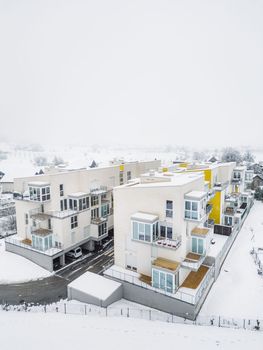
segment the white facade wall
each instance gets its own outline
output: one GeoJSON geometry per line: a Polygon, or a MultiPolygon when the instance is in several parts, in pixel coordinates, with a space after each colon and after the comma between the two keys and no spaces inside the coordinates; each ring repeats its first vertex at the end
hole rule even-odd
{"type": "MultiPolygon", "coordinates": [[[[109,190],[107,197],[110,201],[111,208],[111,199],[112,187],[120,185],[120,171],[123,171],[123,181],[127,184],[127,172],[130,171],[132,178],[138,177],[141,171],[148,171],[151,169],[157,169],[160,165],[160,161],[151,161],[149,162],[133,162],[114,165],[109,167],[85,169],[70,171],[58,170],[56,173],[53,169],[45,174],[22,178],[16,178],[14,184],[14,190],[20,193],[24,193],[28,191],[28,183],[38,181],[50,183],[50,200],[45,202],[32,201],[26,200],[16,200],[16,208],[18,236],[24,239],[32,239],[31,230],[33,222],[30,216],[30,210],[40,208],[43,203],[44,212],[61,212],[60,201],[64,199],[68,199],[70,195],[79,192],[83,192],[90,193],[91,189],[99,188],[101,186],[106,186],[109,190]],[[63,184],[64,196],[60,196],[59,184],[63,184]],[[28,224],[26,224],[25,215],[28,214],[28,224]]],[[[95,240],[99,240],[98,233],[98,225],[91,224],[91,200],[89,199],[90,209],[78,212],[78,226],[73,229],[71,227],[70,216],[63,218],[51,217],[51,224],[53,232],[53,241],[60,243],[63,249],[67,249],[71,246],[88,238],[88,236],[92,236],[95,240]]],[[[108,217],[108,228],[113,228],[113,214],[108,217]]],[[[44,227],[48,223],[42,222],[40,227],[44,227]]],[[[99,199],[99,208],[101,203],[99,199]]]]}
{"type": "Polygon", "coordinates": [[[184,218],[184,195],[194,190],[200,191],[204,191],[204,175],[195,175],[193,181],[180,186],[175,186],[167,184],[158,186],[158,184],[150,185],[152,184],[143,185],[118,187],[114,189],[114,224],[115,264],[126,269],[127,260],[132,262],[137,268],[138,272],[150,276],[151,274],[151,263],[154,258],[161,257],[180,262],[183,260],[190,249],[190,231],[201,223],[197,221],[186,221],[184,218]],[[172,223],[173,231],[173,240],[180,235],[182,238],[182,245],[177,249],[162,248],[147,242],[136,241],[132,240],[131,221],[131,215],[137,212],[143,212],[159,216],[159,221],[166,221],[172,223]],[[165,209],[166,211],[166,200],[173,200],[173,218],[166,218],[165,209]]]}

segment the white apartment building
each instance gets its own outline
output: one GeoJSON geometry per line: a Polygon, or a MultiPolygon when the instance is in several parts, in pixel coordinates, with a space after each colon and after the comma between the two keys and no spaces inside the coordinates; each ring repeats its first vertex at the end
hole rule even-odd
{"type": "Polygon", "coordinates": [[[204,174],[199,172],[191,173],[166,173],[150,172],[132,183],[114,188],[115,256],[115,267],[133,271],[139,274],[141,279],[156,288],[173,294],[177,292],[180,286],[183,286],[191,272],[199,276],[200,284],[209,270],[203,263],[209,250],[211,237],[211,228],[206,227],[210,208],[208,204],[208,193],[205,187],[204,174]]]}
{"type": "Polygon", "coordinates": [[[51,271],[56,264],[63,266],[65,262],[65,253],[79,246],[92,251],[96,243],[101,242],[113,228],[113,187],[128,183],[130,180],[151,169],[158,169],[160,162],[159,160],[144,162],[111,162],[111,166],[76,170],[54,169],[46,169],[43,175],[15,179],[14,186],[16,194],[21,194],[16,197],[17,237],[6,239],[6,249],[26,257],[51,271]]]}
{"type": "MultiPolygon", "coordinates": [[[[222,263],[235,238],[236,233],[242,222],[243,216],[238,224],[230,226],[224,223],[226,203],[225,199],[231,195],[233,171],[236,163],[187,165],[163,168],[157,172],[152,171],[127,184],[114,188],[114,232],[115,264],[105,272],[105,275],[124,282],[124,296],[128,299],[154,307],[167,312],[173,312],[184,317],[195,317],[215,278],[215,268],[217,276],[222,263]],[[213,245],[216,236],[217,246],[213,245]],[[214,232],[215,227],[218,232],[214,232]]],[[[239,195],[242,202],[251,195],[245,192],[239,195]]],[[[240,208],[242,215],[247,211],[240,208]]]]}

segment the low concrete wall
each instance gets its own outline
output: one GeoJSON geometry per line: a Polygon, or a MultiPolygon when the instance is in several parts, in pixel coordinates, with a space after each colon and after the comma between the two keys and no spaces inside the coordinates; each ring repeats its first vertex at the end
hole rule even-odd
{"type": "Polygon", "coordinates": [[[182,317],[193,320],[196,318],[199,308],[199,303],[197,306],[188,303],[154,291],[136,285],[114,278],[108,276],[104,276],[118,282],[122,283],[123,289],[123,298],[133,302],[139,303],[159,310],[165,312],[182,317]]]}
{"type": "Polygon", "coordinates": [[[68,299],[71,300],[76,300],[85,303],[96,305],[102,307],[106,307],[119,300],[123,297],[123,286],[121,285],[105,300],[101,300],[98,298],[90,295],[84,292],[78,290],[70,286],[67,287],[67,291],[68,299]]]}
{"type": "Polygon", "coordinates": [[[8,251],[22,256],[30,260],[35,263],[51,272],[53,272],[53,259],[58,256],[51,256],[53,257],[38,252],[33,250],[27,249],[16,245],[9,242],[5,242],[6,251],[8,251]]]}

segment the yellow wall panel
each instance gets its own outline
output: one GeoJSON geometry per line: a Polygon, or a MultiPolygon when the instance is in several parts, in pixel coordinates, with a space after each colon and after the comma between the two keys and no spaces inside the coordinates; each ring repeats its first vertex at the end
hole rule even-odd
{"type": "Polygon", "coordinates": [[[221,220],[221,193],[220,191],[216,191],[215,195],[209,202],[211,205],[212,203],[212,210],[209,216],[209,220],[210,219],[214,220],[215,224],[220,224],[221,220]]]}

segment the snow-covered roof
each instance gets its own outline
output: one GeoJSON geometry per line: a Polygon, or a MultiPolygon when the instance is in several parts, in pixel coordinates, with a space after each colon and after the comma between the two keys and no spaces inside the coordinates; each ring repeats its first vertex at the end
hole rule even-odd
{"type": "Polygon", "coordinates": [[[207,195],[207,192],[203,191],[192,191],[188,193],[185,196],[185,197],[190,198],[197,199],[201,199],[207,195]]]}
{"type": "Polygon", "coordinates": [[[69,197],[83,197],[88,195],[88,193],[84,192],[77,192],[75,193],[69,194],[69,197]]]}
{"type": "Polygon", "coordinates": [[[78,278],[71,282],[68,286],[94,297],[99,299],[103,301],[105,300],[112,295],[112,293],[116,291],[121,285],[121,283],[117,282],[91,272],[86,272],[78,278]]]}
{"type": "Polygon", "coordinates": [[[131,217],[131,219],[145,222],[150,222],[150,223],[154,222],[158,220],[158,216],[156,215],[150,214],[148,213],[138,212],[134,214],[131,217]]]}

